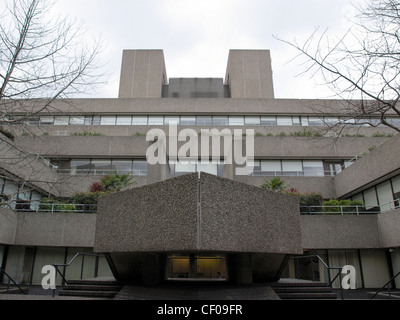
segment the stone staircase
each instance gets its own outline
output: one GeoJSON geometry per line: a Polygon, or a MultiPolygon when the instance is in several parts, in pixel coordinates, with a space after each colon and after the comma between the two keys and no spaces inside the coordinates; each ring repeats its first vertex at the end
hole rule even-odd
{"type": "Polygon", "coordinates": [[[327,283],[317,282],[313,282],[280,282],[272,283],[268,284],[282,300],[286,300],[293,299],[291,300],[302,299],[338,299],[337,295],[331,288],[327,286],[327,283]]]}
{"type": "Polygon", "coordinates": [[[91,298],[104,298],[111,299],[115,297],[122,288],[122,284],[114,280],[106,280],[90,279],[88,280],[69,280],[67,285],[63,286],[63,288],[59,290],[58,295],[61,296],[69,296],[91,298]]]}

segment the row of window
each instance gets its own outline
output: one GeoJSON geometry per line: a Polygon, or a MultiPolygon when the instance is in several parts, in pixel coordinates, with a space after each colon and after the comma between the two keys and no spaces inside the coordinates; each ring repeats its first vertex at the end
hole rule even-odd
{"type": "Polygon", "coordinates": [[[333,176],[340,172],[344,168],[352,164],[346,161],[326,162],[322,160],[255,160],[252,164],[248,165],[248,174],[251,176],[310,176],[314,177],[323,176],[333,176]]]}
{"type": "MultiPolygon", "coordinates": [[[[333,176],[352,163],[340,160],[327,162],[322,160],[256,160],[247,164],[248,170],[248,175],[253,176],[311,176],[315,177],[322,176],[333,176]]],[[[146,176],[148,171],[148,164],[146,160],[140,159],[74,159],[66,161],[53,161],[52,164],[60,173],[68,173],[73,175],[80,174],[104,175],[110,173],[127,174],[139,176],[146,176]]],[[[216,175],[223,176],[224,163],[223,160],[216,162],[202,159],[200,160],[192,160],[187,162],[169,161],[171,176],[174,177],[193,172],[205,172],[216,175]]]]}
{"type": "Polygon", "coordinates": [[[6,180],[0,177],[0,202],[4,202],[8,204],[11,209],[16,210],[36,211],[43,196],[39,193],[26,187],[19,185],[10,180],[6,180]]]}
{"type": "Polygon", "coordinates": [[[138,176],[146,176],[148,169],[148,164],[146,160],[138,159],[73,159],[69,161],[58,161],[53,162],[53,166],[61,173],[68,173],[74,175],[79,174],[83,174],[104,175],[112,173],[124,174],[128,174],[138,176]]]}
{"type": "MultiPolygon", "coordinates": [[[[333,125],[337,123],[346,123],[363,125],[367,123],[378,125],[380,120],[376,118],[350,119],[335,117],[288,116],[229,116],[225,115],[217,116],[150,116],[143,115],[139,116],[42,116],[24,121],[28,125],[122,125],[167,125],[171,124],[182,125],[237,126],[297,126],[318,126],[333,125]]],[[[387,121],[394,125],[400,126],[400,119],[390,119],[387,121]]]]}
{"type": "Polygon", "coordinates": [[[219,176],[223,176],[224,165],[224,161],[210,161],[202,159],[201,161],[195,160],[188,161],[186,162],[182,162],[170,160],[169,162],[170,170],[171,177],[175,177],[190,173],[197,172],[203,172],[219,176]]]}
{"type": "Polygon", "coordinates": [[[374,209],[380,207],[381,212],[394,209],[394,208],[399,206],[400,192],[400,175],[370,188],[360,193],[353,196],[351,200],[358,200],[362,201],[365,205],[367,210],[374,209]]]}

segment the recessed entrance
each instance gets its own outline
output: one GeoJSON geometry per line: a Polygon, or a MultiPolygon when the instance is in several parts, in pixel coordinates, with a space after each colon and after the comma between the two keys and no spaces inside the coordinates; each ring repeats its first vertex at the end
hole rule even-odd
{"type": "Polygon", "coordinates": [[[168,256],[167,263],[167,269],[166,276],[167,280],[194,281],[228,281],[226,262],[226,255],[208,255],[186,254],[173,254],[168,256]]]}

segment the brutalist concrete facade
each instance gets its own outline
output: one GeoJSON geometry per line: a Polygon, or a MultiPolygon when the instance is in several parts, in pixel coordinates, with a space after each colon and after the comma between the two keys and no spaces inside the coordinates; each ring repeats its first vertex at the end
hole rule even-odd
{"type": "MultiPolygon", "coordinates": [[[[380,287],[400,268],[399,208],[378,214],[352,215],[300,215],[298,202],[291,197],[268,192],[259,186],[272,176],[261,175],[236,175],[236,164],[225,163],[220,177],[196,173],[175,178],[168,162],[162,165],[149,165],[145,175],[134,176],[135,188],[101,198],[98,214],[22,212],[5,211],[0,216],[0,263],[18,279],[40,285],[40,270],[29,261],[46,261],[62,264],[76,249],[106,253],[111,270],[109,275],[135,282],[155,284],[165,281],[166,265],[170,254],[221,254],[227,258],[228,280],[238,283],[249,283],[274,280],[279,276],[290,277],[294,275],[291,256],[306,253],[320,254],[330,265],[355,263],[363,279],[357,282],[358,287],[380,287]],[[43,252],[37,258],[33,252],[43,252]]],[[[296,174],[281,171],[277,173],[285,183],[303,193],[320,192],[324,199],[371,195],[365,190],[378,189],[381,184],[390,182],[394,197],[399,188],[399,135],[387,127],[349,126],[343,129],[343,135],[308,136],[300,134],[315,130],[324,133],[327,127],[321,123],[310,125],[308,119],[340,117],[346,101],[328,100],[275,99],[273,89],[271,54],[268,50],[230,50],[225,79],[178,79],[168,82],[162,50],[124,50],[118,98],[57,100],[47,112],[39,114],[30,125],[15,127],[13,144],[20,150],[27,150],[36,161],[20,162],[19,167],[5,162],[4,167],[15,176],[27,180],[46,197],[68,198],[76,192],[86,192],[92,183],[98,181],[101,175],[68,172],[70,162],[82,159],[99,160],[146,160],[146,152],[152,142],[145,139],[150,129],[160,129],[170,136],[167,122],[150,123],[150,118],[196,118],[243,117],[243,123],[180,122],[177,130],[192,129],[201,143],[201,129],[242,129],[244,138],[247,129],[254,129],[255,160],[264,161],[311,161],[321,161],[324,165],[343,164],[358,155],[364,155],[340,173],[316,175],[296,174]],[[146,117],[146,123],[119,123],[117,119],[146,117]],[[253,123],[254,118],[274,118],[275,122],[253,123]],[[99,118],[115,117],[115,123],[102,123],[99,118]],[[43,157],[59,167],[51,168],[39,157],[43,157]],[[50,179],[53,183],[41,183],[50,179]]],[[[37,110],[41,104],[39,100],[22,101],[30,110],[37,110]]],[[[3,149],[2,157],[19,155],[12,149],[3,149]]],[[[167,159],[177,156],[167,148],[167,159]]],[[[17,112],[16,117],[24,115],[17,112]]]]}
{"type": "Polygon", "coordinates": [[[136,281],[163,279],[162,271],[163,265],[158,268],[150,268],[157,261],[165,261],[160,258],[169,253],[227,253],[230,260],[246,258],[242,265],[239,277],[231,272],[229,280],[241,283],[253,282],[253,278],[259,281],[273,281],[279,278],[279,263],[282,264],[286,255],[302,253],[298,198],[281,194],[204,173],[194,173],[114,194],[101,198],[99,202],[94,251],[107,253],[117,278],[128,279],[134,277],[136,281]],[[140,279],[137,272],[133,274],[125,265],[134,260],[137,268],[141,265],[141,270],[155,270],[158,274],[140,279]]]}

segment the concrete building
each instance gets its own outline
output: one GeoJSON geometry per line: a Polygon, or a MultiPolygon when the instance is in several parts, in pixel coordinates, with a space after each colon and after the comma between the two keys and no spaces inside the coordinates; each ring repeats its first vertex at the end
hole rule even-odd
{"type": "MultiPolygon", "coordinates": [[[[12,116],[24,123],[14,128],[15,139],[8,143],[16,148],[2,148],[2,159],[23,159],[27,164],[4,161],[2,169],[10,177],[16,177],[25,183],[18,185],[10,178],[1,179],[3,199],[14,200],[0,208],[0,266],[19,283],[41,285],[43,265],[67,263],[77,252],[99,253],[103,256],[86,256],[84,260],[65,269],[67,279],[112,276],[122,281],[155,285],[167,281],[224,281],[243,284],[275,281],[300,275],[305,279],[327,281],[330,276],[318,260],[302,259],[297,266],[291,256],[318,255],[330,266],[352,265],[356,268],[356,288],[379,288],[400,270],[400,156],[400,136],[387,127],[362,125],[342,112],[345,101],[276,99],[274,95],[270,52],[266,50],[230,50],[225,79],[203,78],[168,79],[163,52],[159,50],[125,50],[123,54],[119,97],[115,99],[74,99],[70,101],[55,100],[51,110],[28,119],[16,111],[12,116]],[[93,183],[114,172],[131,175],[137,183],[132,187],[100,197],[98,204],[65,204],[76,192],[87,192],[93,183]],[[298,196],[265,190],[260,185],[277,176],[299,194],[321,194],[321,198],[360,200],[359,206],[314,207],[300,203],[298,196]],[[250,142],[254,143],[254,156],[244,163],[228,161],[233,149],[222,142],[215,148],[213,137],[232,139],[233,135],[246,152],[250,142]],[[160,141],[147,138],[152,128],[166,132],[166,163],[148,163],[148,150],[160,141]],[[182,162],[179,154],[191,134],[196,142],[196,149],[189,162],[182,162]],[[339,136],[328,130],[335,123],[347,123],[339,136]],[[213,159],[206,151],[217,151],[218,159],[213,159]],[[58,202],[45,202],[45,198],[55,198],[58,202]],[[18,149],[28,153],[23,158],[18,149]],[[179,138],[183,131],[186,139],[179,138]]],[[[400,126],[400,119],[394,116],[387,119],[400,126]]],[[[34,109],[37,101],[25,101],[34,109]]],[[[398,277],[392,285],[400,287],[398,277]]],[[[368,121],[378,121],[370,114],[368,121]]]]}

